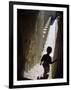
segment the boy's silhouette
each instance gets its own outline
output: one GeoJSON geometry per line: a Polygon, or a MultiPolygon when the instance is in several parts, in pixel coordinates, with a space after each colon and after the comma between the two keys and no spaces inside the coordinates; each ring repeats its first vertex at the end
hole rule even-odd
{"type": "Polygon", "coordinates": [[[49,72],[50,68],[50,66],[49,65],[54,63],[56,60],[52,62],[52,60],[50,54],[52,52],[52,48],[50,47],[48,47],[47,50],[47,54],[44,54],[41,60],[40,66],[41,65],[43,65],[44,71],[43,77],[45,78],[45,77],[49,75],[47,73],[49,72]]]}

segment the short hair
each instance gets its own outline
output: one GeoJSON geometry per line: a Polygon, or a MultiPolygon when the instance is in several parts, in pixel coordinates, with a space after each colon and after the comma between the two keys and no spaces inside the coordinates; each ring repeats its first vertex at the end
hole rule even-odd
{"type": "Polygon", "coordinates": [[[47,48],[47,52],[49,53],[53,50],[52,49],[49,45],[47,48]]]}

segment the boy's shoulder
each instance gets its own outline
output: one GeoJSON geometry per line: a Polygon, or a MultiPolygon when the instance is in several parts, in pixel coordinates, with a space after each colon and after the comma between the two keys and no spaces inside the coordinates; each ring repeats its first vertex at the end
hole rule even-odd
{"type": "Polygon", "coordinates": [[[51,58],[52,57],[46,54],[44,54],[43,57],[47,57],[51,58]]]}
{"type": "Polygon", "coordinates": [[[45,56],[47,56],[47,54],[42,55],[45,56]]]}

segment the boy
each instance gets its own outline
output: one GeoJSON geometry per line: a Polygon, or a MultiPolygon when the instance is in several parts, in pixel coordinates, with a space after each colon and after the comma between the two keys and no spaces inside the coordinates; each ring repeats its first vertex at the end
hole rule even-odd
{"type": "Polygon", "coordinates": [[[47,50],[47,54],[44,54],[41,60],[40,66],[41,65],[43,65],[44,71],[43,77],[45,78],[49,77],[48,76],[47,72],[48,73],[50,69],[50,64],[53,64],[56,60],[52,62],[50,54],[52,52],[52,48],[50,47],[48,47],[47,50]]]}

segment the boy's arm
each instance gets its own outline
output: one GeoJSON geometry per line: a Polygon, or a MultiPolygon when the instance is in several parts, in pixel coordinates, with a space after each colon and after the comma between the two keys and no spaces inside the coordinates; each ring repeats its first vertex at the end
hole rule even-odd
{"type": "Polygon", "coordinates": [[[41,60],[40,65],[42,65],[43,64],[44,56],[43,56],[41,60]]]}
{"type": "Polygon", "coordinates": [[[43,61],[41,61],[40,64],[41,66],[43,63],[43,61]]]}
{"type": "Polygon", "coordinates": [[[54,63],[58,60],[57,59],[52,62],[53,63],[54,63]]]}
{"type": "Polygon", "coordinates": [[[57,60],[57,59],[52,62],[50,63],[52,64],[56,62],[57,60]]]}

